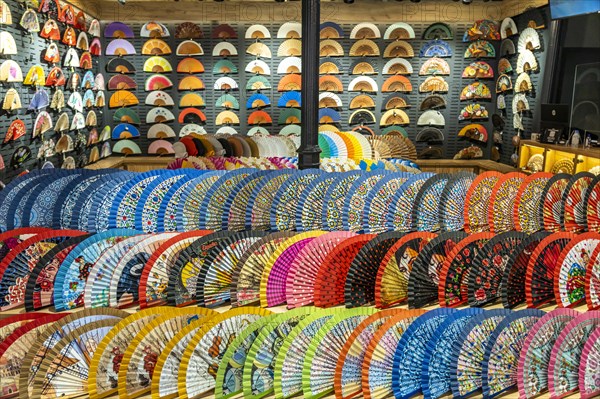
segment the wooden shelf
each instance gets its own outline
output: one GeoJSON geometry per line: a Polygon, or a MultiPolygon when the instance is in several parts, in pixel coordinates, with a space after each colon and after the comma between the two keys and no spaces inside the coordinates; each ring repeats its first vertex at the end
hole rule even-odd
{"type": "Polygon", "coordinates": [[[600,148],[595,148],[585,149],[582,147],[573,147],[562,145],[540,143],[540,142],[529,140],[521,140],[521,146],[528,146],[563,152],[570,153],[575,155],[579,155],[592,158],[600,158],[600,148]]]}
{"type": "Polygon", "coordinates": [[[571,161],[574,166],[573,173],[588,171],[595,167],[600,167],[600,148],[593,148],[573,147],[561,145],[540,143],[540,142],[529,140],[522,140],[519,147],[519,168],[525,172],[532,172],[526,169],[530,157],[536,154],[542,155],[543,159],[543,171],[547,172],[551,172],[555,164],[560,161],[565,160],[571,161]]]}

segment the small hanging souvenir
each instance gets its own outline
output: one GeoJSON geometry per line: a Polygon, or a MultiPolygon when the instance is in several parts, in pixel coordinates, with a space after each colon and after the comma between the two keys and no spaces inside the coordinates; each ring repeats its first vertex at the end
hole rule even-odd
{"type": "Polygon", "coordinates": [[[4,98],[3,105],[2,109],[6,111],[13,111],[22,108],[22,106],[19,94],[16,89],[10,88],[7,92],[4,98]]]}
{"type": "Polygon", "coordinates": [[[59,89],[54,92],[50,105],[50,108],[54,110],[59,111],[65,106],[64,92],[59,89]]]}
{"type": "Polygon", "coordinates": [[[38,19],[37,14],[34,9],[27,9],[24,13],[20,21],[20,26],[30,33],[40,32],[40,24],[38,19]]]}
{"type": "Polygon", "coordinates": [[[44,60],[49,63],[56,64],[60,62],[60,55],[58,47],[55,43],[51,43],[47,48],[44,55],[44,60]]]}
{"type": "Polygon", "coordinates": [[[19,119],[15,119],[9,127],[4,140],[4,143],[10,142],[18,139],[26,134],[26,127],[24,122],[19,119]]]}
{"type": "Polygon", "coordinates": [[[45,23],[42,30],[40,32],[40,36],[45,39],[51,40],[58,41],[61,39],[60,31],[57,22],[52,19],[48,19],[45,23]]]}
{"type": "Polygon", "coordinates": [[[25,162],[31,158],[31,151],[29,147],[25,146],[21,146],[16,149],[12,156],[11,162],[11,166],[15,169],[17,169],[25,162]]]}
{"type": "Polygon", "coordinates": [[[50,101],[48,93],[42,88],[41,88],[36,91],[33,97],[28,108],[29,110],[33,110],[37,111],[42,110],[46,108],[50,105],[50,101]]]}

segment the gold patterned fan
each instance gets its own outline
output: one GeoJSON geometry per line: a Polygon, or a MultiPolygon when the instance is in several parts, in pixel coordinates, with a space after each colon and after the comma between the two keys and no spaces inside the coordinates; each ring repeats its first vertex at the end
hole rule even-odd
{"type": "Polygon", "coordinates": [[[321,64],[319,68],[319,74],[323,75],[332,74],[339,74],[340,72],[339,66],[334,62],[330,61],[326,61],[321,64]]]}
{"type": "Polygon", "coordinates": [[[368,75],[377,74],[377,73],[374,68],[370,63],[366,62],[360,62],[353,66],[352,73],[354,75],[368,75]]]}
{"type": "Polygon", "coordinates": [[[358,95],[352,99],[350,105],[350,109],[357,109],[364,108],[368,109],[375,108],[375,102],[372,97],[369,96],[365,94],[361,94],[359,95],[358,95]]]}
{"type": "Polygon", "coordinates": [[[414,51],[412,47],[408,42],[401,40],[395,41],[389,44],[384,51],[384,58],[395,58],[399,57],[406,58],[414,57],[414,51]]]}
{"type": "Polygon", "coordinates": [[[334,40],[329,39],[321,41],[320,46],[320,57],[330,57],[328,56],[336,57],[340,57],[344,56],[344,51],[341,44],[334,40]]]}
{"type": "Polygon", "coordinates": [[[395,96],[386,101],[385,108],[387,110],[389,110],[399,108],[405,108],[409,107],[409,105],[404,98],[397,96],[395,96]]]}
{"type": "Polygon", "coordinates": [[[374,41],[367,39],[363,39],[354,43],[350,50],[349,55],[353,57],[376,57],[380,55],[380,51],[378,46],[374,41]]]}

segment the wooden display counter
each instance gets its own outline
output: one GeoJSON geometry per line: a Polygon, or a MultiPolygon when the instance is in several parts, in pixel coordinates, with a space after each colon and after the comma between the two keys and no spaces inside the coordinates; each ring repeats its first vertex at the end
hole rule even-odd
{"type": "Polygon", "coordinates": [[[562,145],[540,143],[540,142],[529,140],[521,140],[519,151],[519,169],[525,172],[531,172],[540,171],[556,173],[568,173],[573,174],[586,171],[600,169],[600,148],[591,148],[585,149],[581,147],[573,147],[562,145]]]}

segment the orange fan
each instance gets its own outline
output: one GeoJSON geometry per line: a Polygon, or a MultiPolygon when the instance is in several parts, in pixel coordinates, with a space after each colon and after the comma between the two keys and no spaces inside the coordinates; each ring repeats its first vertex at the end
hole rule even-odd
{"type": "Polygon", "coordinates": [[[278,92],[291,91],[297,91],[301,90],[301,76],[296,74],[291,74],[283,77],[280,81],[278,85],[278,92]]]}
{"type": "Polygon", "coordinates": [[[251,113],[248,118],[248,124],[253,125],[261,125],[270,124],[272,123],[272,119],[268,113],[264,111],[260,110],[258,110],[251,113]]]}
{"type": "Polygon", "coordinates": [[[139,101],[135,95],[128,91],[122,90],[117,90],[111,97],[109,103],[109,108],[118,108],[122,107],[133,106],[139,104],[139,101]]]}
{"type": "Polygon", "coordinates": [[[178,121],[181,124],[186,124],[188,119],[196,118],[196,117],[200,119],[201,122],[206,122],[206,117],[203,112],[195,108],[186,108],[179,114],[178,121]]]}
{"type": "Polygon", "coordinates": [[[341,81],[336,77],[331,75],[327,75],[319,78],[319,91],[339,92],[343,92],[343,86],[341,81]]]}
{"type": "Polygon", "coordinates": [[[199,94],[195,93],[189,93],[180,98],[180,107],[203,107],[205,106],[205,102],[201,96],[199,94]]]}
{"type": "Polygon", "coordinates": [[[91,55],[89,52],[85,52],[81,55],[80,60],[80,68],[81,68],[85,70],[90,70],[93,68],[93,64],[91,55]]]}
{"type": "Polygon", "coordinates": [[[144,44],[142,48],[142,55],[168,55],[172,53],[170,46],[164,41],[160,39],[151,39],[144,44]]]}
{"type": "Polygon", "coordinates": [[[383,92],[412,92],[412,85],[409,80],[405,76],[401,75],[394,75],[387,79],[384,83],[382,89],[383,92]]]}
{"type": "Polygon", "coordinates": [[[183,91],[192,90],[204,90],[205,86],[201,79],[195,76],[187,76],[180,81],[178,86],[178,90],[183,91]]]}
{"type": "Polygon", "coordinates": [[[205,72],[205,69],[203,65],[199,60],[192,58],[188,57],[179,62],[177,68],[177,72],[182,73],[187,73],[192,74],[205,72]]]}
{"type": "Polygon", "coordinates": [[[77,37],[77,35],[75,31],[72,27],[68,27],[65,31],[62,38],[62,43],[66,45],[71,47],[76,45],[77,37]]]}

